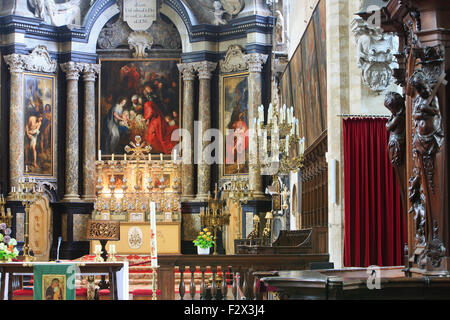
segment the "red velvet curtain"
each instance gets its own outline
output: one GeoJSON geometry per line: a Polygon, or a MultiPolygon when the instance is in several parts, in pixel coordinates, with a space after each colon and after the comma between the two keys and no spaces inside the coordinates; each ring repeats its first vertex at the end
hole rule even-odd
{"type": "Polygon", "coordinates": [[[401,207],[400,191],[389,158],[387,148],[389,135],[385,126],[387,120],[379,118],[365,118],[361,119],[344,119],[344,154],[345,198],[345,237],[344,264],[348,267],[367,267],[371,265],[386,266],[392,266],[403,265],[403,247],[407,240],[406,229],[406,218],[401,207]]]}

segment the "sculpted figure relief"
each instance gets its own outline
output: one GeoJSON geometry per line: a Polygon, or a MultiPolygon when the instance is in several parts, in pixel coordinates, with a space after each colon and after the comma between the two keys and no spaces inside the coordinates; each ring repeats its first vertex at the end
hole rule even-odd
{"type": "Polygon", "coordinates": [[[391,92],[386,95],[385,100],[385,107],[390,110],[392,114],[389,120],[386,125],[388,132],[390,132],[389,144],[388,145],[391,162],[394,166],[398,166],[402,165],[404,161],[405,141],[405,101],[403,97],[399,94],[395,92],[391,92]]]}
{"type": "Polygon", "coordinates": [[[225,10],[223,10],[222,5],[220,1],[214,1],[213,5],[214,7],[214,25],[224,25],[228,22],[222,17],[225,12],[225,10]]]}
{"type": "Polygon", "coordinates": [[[34,10],[34,14],[36,17],[44,19],[46,23],[56,26],[62,26],[70,24],[81,25],[80,0],[70,0],[64,3],[57,3],[53,0],[28,0],[30,7],[34,10]]]}
{"type": "Polygon", "coordinates": [[[430,188],[434,192],[433,174],[434,176],[434,162],[435,154],[440,151],[444,136],[441,121],[441,117],[437,96],[431,97],[432,91],[426,76],[422,69],[417,69],[410,78],[410,85],[416,90],[417,95],[413,103],[413,112],[412,116],[415,123],[415,130],[413,140],[413,152],[421,159],[430,188]]]}

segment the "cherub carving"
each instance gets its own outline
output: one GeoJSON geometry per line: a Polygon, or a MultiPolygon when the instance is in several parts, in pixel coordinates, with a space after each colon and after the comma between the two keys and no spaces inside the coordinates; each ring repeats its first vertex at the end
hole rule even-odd
{"type": "Polygon", "coordinates": [[[214,1],[213,5],[214,9],[214,16],[215,20],[214,21],[214,25],[223,25],[227,24],[227,22],[224,18],[223,20],[223,15],[225,12],[225,10],[223,10],[222,5],[220,1],[214,1]]]}
{"type": "Polygon", "coordinates": [[[66,2],[62,3],[57,3],[53,0],[28,0],[30,7],[34,10],[34,14],[36,17],[44,19],[45,22],[55,26],[61,26],[71,24],[81,25],[80,0],[70,0],[66,2]]]}

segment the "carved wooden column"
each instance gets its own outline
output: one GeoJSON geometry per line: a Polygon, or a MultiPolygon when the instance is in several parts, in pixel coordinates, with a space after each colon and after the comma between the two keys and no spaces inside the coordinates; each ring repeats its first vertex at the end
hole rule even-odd
{"type": "MultiPolygon", "coordinates": [[[[450,23],[447,17],[450,13],[450,2],[443,0],[413,0],[406,2],[398,0],[391,0],[382,11],[383,32],[395,32],[400,36],[401,51],[396,55],[399,61],[399,68],[394,71],[394,78],[404,87],[405,109],[405,151],[401,150],[401,143],[395,141],[397,128],[393,124],[391,134],[390,151],[393,162],[397,158],[405,163],[408,181],[403,181],[404,189],[409,191],[405,209],[408,213],[408,251],[410,271],[432,275],[450,275],[450,223],[448,201],[449,182],[448,175],[449,154],[447,145],[449,100],[448,95],[448,66],[450,62],[450,23]]],[[[396,119],[395,113],[400,109],[394,102],[386,105],[393,112],[392,125],[396,119]]],[[[390,97],[385,100],[389,103],[390,97]]],[[[402,132],[400,126],[398,133],[402,132]]]]}
{"type": "Polygon", "coordinates": [[[205,61],[200,63],[196,64],[196,70],[198,71],[199,81],[199,121],[200,127],[198,139],[198,145],[201,150],[199,154],[200,158],[197,173],[197,201],[207,201],[210,189],[211,177],[211,166],[205,162],[207,160],[203,158],[203,151],[208,144],[208,142],[204,141],[204,133],[211,128],[211,82],[212,72],[217,68],[217,63],[205,61]]]}
{"type": "Polygon", "coordinates": [[[18,186],[19,180],[23,176],[24,170],[24,130],[24,112],[22,86],[22,79],[25,66],[22,56],[18,54],[13,54],[5,56],[5,60],[9,67],[11,74],[10,97],[10,117],[9,140],[9,160],[10,182],[10,186],[18,186]]]}
{"type": "Polygon", "coordinates": [[[68,62],[61,65],[62,70],[66,73],[67,85],[66,125],[66,146],[65,189],[65,193],[63,201],[68,202],[76,202],[80,200],[78,187],[79,181],[78,170],[79,172],[79,139],[78,116],[78,80],[83,68],[83,64],[72,62],[68,62]]]}
{"type": "Polygon", "coordinates": [[[96,152],[95,109],[95,82],[96,76],[100,70],[100,64],[85,64],[83,69],[84,91],[85,89],[84,100],[83,138],[84,141],[82,158],[83,160],[83,193],[82,198],[84,201],[93,202],[96,197],[96,192],[95,188],[96,184],[95,169],[96,152]]]}
{"type": "Polygon", "coordinates": [[[257,119],[257,109],[262,103],[262,76],[261,74],[263,67],[267,60],[268,56],[258,53],[244,54],[244,60],[248,67],[249,74],[248,83],[249,91],[248,89],[249,121],[250,130],[249,145],[249,187],[253,192],[253,198],[264,198],[261,172],[258,157],[258,152],[256,130],[254,119],[257,119]]]}
{"type": "Polygon", "coordinates": [[[194,200],[194,183],[193,179],[194,175],[194,166],[193,162],[194,156],[194,91],[195,71],[194,64],[190,63],[179,64],[177,69],[182,73],[184,85],[183,92],[183,128],[190,136],[183,136],[182,139],[182,201],[194,200]]]}

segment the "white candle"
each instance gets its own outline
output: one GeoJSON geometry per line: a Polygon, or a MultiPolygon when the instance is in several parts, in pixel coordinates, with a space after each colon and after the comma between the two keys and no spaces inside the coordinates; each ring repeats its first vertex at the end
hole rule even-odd
{"type": "Polygon", "coordinates": [[[124,156],[124,160],[126,163],[127,159],[127,154],[125,152],[124,156]]]}
{"type": "Polygon", "coordinates": [[[114,152],[112,155],[112,160],[114,163],[114,152]]]}
{"type": "Polygon", "coordinates": [[[162,163],[163,159],[163,155],[164,154],[160,153],[160,160],[162,163]]]}
{"type": "Polygon", "coordinates": [[[101,161],[101,157],[102,153],[101,155],[101,149],[99,149],[98,152],[98,160],[101,161]]]}
{"type": "Polygon", "coordinates": [[[152,267],[156,267],[157,265],[157,251],[156,230],[156,203],[151,201],[150,206],[150,220],[152,237],[151,241],[152,253],[151,259],[152,257],[152,267]]]}
{"type": "Polygon", "coordinates": [[[151,155],[149,152],[148,156],[148,160],[150,164],[151,162],[151,155]]]}
{"type": "Polygon", "coordinates": [[[101,253],[101,245],[96,245],[95,248],[95,253],[97,254],[101,253]]]}

